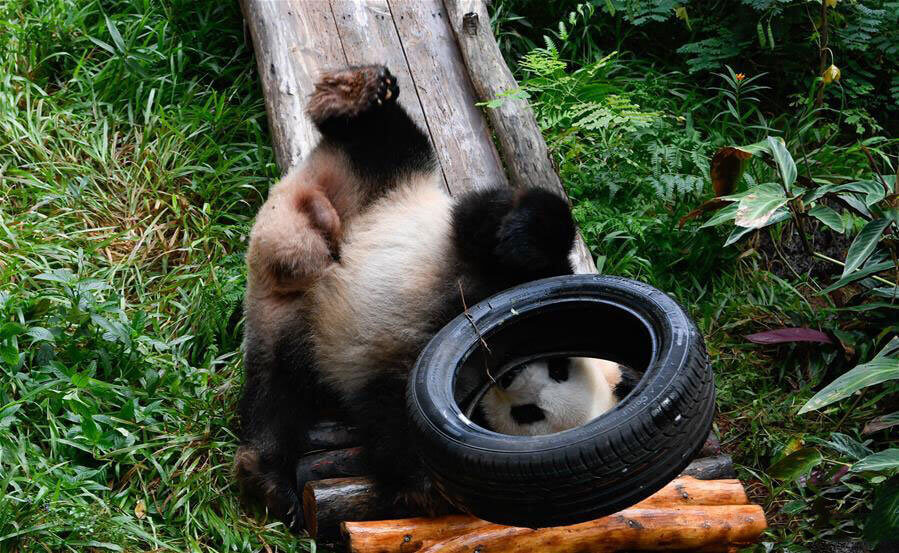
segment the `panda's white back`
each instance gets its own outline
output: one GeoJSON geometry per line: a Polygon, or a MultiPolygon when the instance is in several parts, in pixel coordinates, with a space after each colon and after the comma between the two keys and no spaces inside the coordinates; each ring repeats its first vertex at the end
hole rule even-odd
{"type": "Polygon", "coordinates": [[[433,334],[432,316],[446,300],[446,294],[440,293],[451,285],[451,228],[452,201],[435,175],[417,177],[380,199],[353,221],[344,238],[339,263],[333,265],[310,290],[310,311],[316,314],[312,319],[313,342],[322,375],[335,390],[350,394],[357,392],[373,371],[407,371],[420,350],[433,334]]]}

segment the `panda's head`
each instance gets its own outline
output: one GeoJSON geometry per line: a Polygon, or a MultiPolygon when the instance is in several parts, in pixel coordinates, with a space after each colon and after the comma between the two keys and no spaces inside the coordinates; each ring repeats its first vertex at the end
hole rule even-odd
{"type": "Polygon", "coordinates": [[[519,366],[505,373],[496,384],[489,389],[480,404],[487,426],[497,432],[514,435],[538,435],[554,433],[581,426],[614,406],[629,390],[632,370],[613,362],[593,358],[567,357],[537,360],[519,366]]]}

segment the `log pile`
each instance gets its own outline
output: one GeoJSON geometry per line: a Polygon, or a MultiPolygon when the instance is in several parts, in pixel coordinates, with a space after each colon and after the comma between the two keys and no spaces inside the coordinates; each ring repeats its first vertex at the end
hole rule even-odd
{"type": "Polygon", "coordinates": [[[351,553],[402,553],[540,551],[555,553],[642,551],[680,551],[729,552],[742,545],[753,543],[767,526],[762,507],[750,504],[741,483],[736,479],[731,458],[721,453],[717,439],[711,435],[699,455],[679,477],[645,500],[613,515],[567,527],[532,529],[501,526],[466,515],[425,518],[418,513],[400,511],[391,497],[382,494],[374,481],[368,478],[358,432],[337,422],[323,422],[310,430],[310,441],[318,450],[306,454],[297,465],[297,481],[305,484],[302,500],[306,529],[312,537],[325,542],[343,541],[351,553]]]}

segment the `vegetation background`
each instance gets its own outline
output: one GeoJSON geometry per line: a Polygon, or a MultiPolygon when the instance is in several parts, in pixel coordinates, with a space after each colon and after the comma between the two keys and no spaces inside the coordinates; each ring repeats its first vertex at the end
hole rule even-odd
{"type": "MultiPolygon", "coordinates": [[[[575,206],[575,212],[602,271],[645,280],[669,292],[687,306],[704,332],[717,373],[720,397],[717,429],[755,499],[765,506],[772,526],[757,550],[803,552],[822,540],[882,542],[899,534],[899,366],[897,334],[897,133],[899,122],[899,2],[883,0],[537,1],[505,0],[493,4],[495,33],[523,88],[508,93],[529,96],[575,206]]],[[[240,343],[245,240],[253,215],[277,175],[254,61],[237,3],[206,0],[0,0],[0,551],[204,551],[315,550],[314,542],[289,536],[281,524],[241,510],[229,472],[235,445],[233,407],[241,381],[240,343]]]]}

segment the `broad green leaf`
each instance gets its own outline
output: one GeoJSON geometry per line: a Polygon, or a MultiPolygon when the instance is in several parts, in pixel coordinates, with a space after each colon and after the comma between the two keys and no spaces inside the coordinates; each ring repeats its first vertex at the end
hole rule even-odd
{"type": "MultiPolygon", "coordinates": [[[[734,230],[730,234],[725,242],[724,247],[728,246],[736,242],[745,235],[758,229],[735,226],[734,230]]],[[[768,225],[776,224],[789,218],[791,213],[786,209],[782,208],[769,220],[768,225]]]]}
{"type": "Polygon", "coordinates": [[[899,337],[894,337],[883,350],[868,362],[857,366],[836,379],[812,397],[798,412],[800,414],[819,409],[849,396],[860,389],[894,379],[899,379],[899,357],[891,356],[899,346],[899,337]]]}
{"type": "Polygon", "coordinates": [[[712,217],[702,225],[699,228],[707,228],[716,226],[731,221],[735,218],[739,203],[731,203],[719,211],[712,217]]]}
{"type": "Polygon", "coordinates": [[[844,227],[842,219],[836,211],[824,205],[817,205],[809,211],[809,215],[816,218],[836,232],[842,233],[844,231],[844,227]]]}
{"type": "Polygon", "coordinates": [[[16,347],[10,344],[0,344],[0,359],[7,365],[12,368],[16,368],[18,366],[19,358],[19,353],[16,347]]]}
{"type": "Polygon", "coordinates": [[[876,489],[874,504],[865,524],[864,537],[869,540],[876,541],[894,539],[899,533],[899,476],[895,476],[885,482],[876,489]]]}
{"type": "Polygon", "coordinates": [[[830,439],[822,442],[835,450],[849,457],[854,461],[858,461],[873,454],[873,451],[862,443],[847,435],[835,432],[831,434],[830,439]]]}
{"type": "Polygon", "coordinates": [[[843,184],[836,191],[846,191],[857,192],[865,195],[864,204],[869,207],[883,199],[885,196],[885,190],[883,186],[879,181],[873,180],[866,180],[843,184]]]}
{"type": "Polygon", "coordinates": [[[843,278],[850,274],[860,267],[862,264],[873,252],[880,240],[884,230],[889,223],[888,219],[878,219],[869,222],[865,225],[853,241],[849,248],[842,276],[843,278]]]}
{"type": "Polygon", "coordinates": [[[866,266],[854,272],[850,275],[840,279],[820,292],[819,294],[827,294],[850,283],[876,273],[889,269],[894,266],[893,261],[885,261],[878,263],[870,263],[866,266]]]}
{"type": "Polygon", "coordinates": [[[899,468],[899,448],[891,448],[886,450],[878,452],[868,456],[857,462],[851,467],[851,471],[855,472],[870,471],[876,471],[880,472],[889,470],[899,468]]]}
{"type": "Polygon", "coordinates": [[[780,186],[774,183],[767,183],[755,187],[751,192],[741,199],[736,213],[735,224],[741,227],[755,229],[761,228],[769,224],[776,211],[787,203],[788,199],[780,186]]]}
{"type": "Polygon", "coordinates": [[[27,334],[32,337],[36,341],[48,341],[53,342],[55,341],[55,337],[50,330],[42,327],[32,327],[28,329],[27,334]]]}
{"type": "Polygon", "coordinates": [[[884,198],[885,194],[884,187],[879,181],[871,180],[853,182],[838,184],[828,184],[820,186],[810,191],[807,195],[803,197],[803,201],[808,204],[820,198],[829,193],[840,193],[851,192],[865,195],[863,203],[866,206],[870,206],[884,198]]]}
{"type": "Polygon", "coordinates": [[[793,480],[802,475],[806,474],[813,468],[823,461],[823,456],[816,448],[803,448],[794,452],[773,464],[767,471],[768,475],[775,479],[789,481],[793,480]]]}
{"type": "Polygon", "coordinates": [[[769,136],[767,139],[769,146],[769,151],[772,155],[775,161],[786,189],[790,190],[792,185],[795,183],[798,174],[796,165],[792,157],[788,151],[782,138],[769,136]]]}
{"type": "Polygon", "coordinates": [[[8,338],[12,336],[23,334],[26,330],[25,327],[17,323],[12,322],[8,322],[0,326],[0,340],[8,338]]]}

